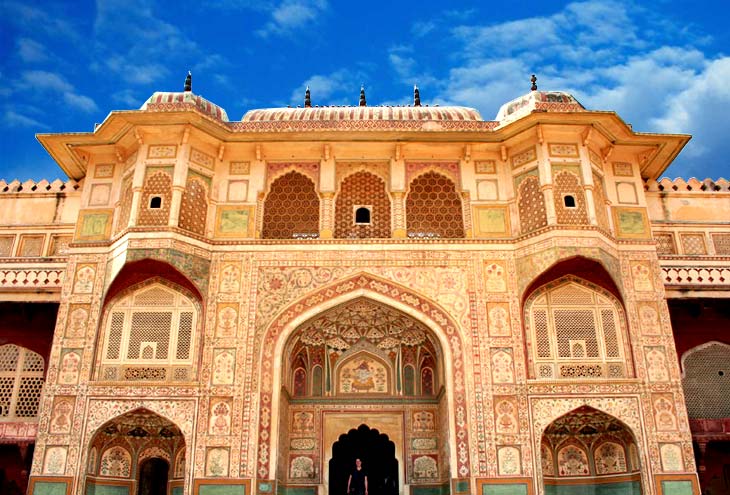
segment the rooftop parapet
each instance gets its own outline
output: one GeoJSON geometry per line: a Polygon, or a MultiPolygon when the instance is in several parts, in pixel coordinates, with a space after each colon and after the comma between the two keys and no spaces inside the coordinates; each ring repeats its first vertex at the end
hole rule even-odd
{"type": "Polygon", "coordinates": [[[707,178],[701,181],[695,178],[691,178],[687,181],[681,178],[670,179],[666,177],[658,181],[654,180],[645,181],[645,190],[649,192],[669,192],[673,191],[678,192],[730,192],[730,181],[722,178],[715,181],[711,179],[707,178]]]}
{"type": "Polygon", "coordinates": [[[78,190],[81,185],[78,181],[70,180],[65,182],[57,179],[50,183],[46,180],[37,181],[29,180],[22,182],[15,180],[8,183],[4,180],[0,180],[0,194],[13,194],[20,193],[24,194],[43,193],[57,193],[72,192],[78,190]]]}

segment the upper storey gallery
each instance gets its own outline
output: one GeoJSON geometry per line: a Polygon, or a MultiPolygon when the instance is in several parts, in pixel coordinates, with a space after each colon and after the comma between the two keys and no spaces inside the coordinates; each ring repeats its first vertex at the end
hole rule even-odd
{"type": "Polygon", "coordinates": [[[568,93],[533,90],[501,107],[494,121],[485,121],[474,108],[422,105],[417,87],[411,106],[368,106],[363,88],[358,106],[313,106],[308,88],[303,107],[250,110],[240,121],[229,121],[226,111],[192,92],[189,78],[183,92],[156,93],[137,111],[114,111],[91,133],[38,135],[42,144],[70,177],[83,182],[75,241],[108,241],[129,231],[170,229],[191,236],[212,239],[251,239],[516,238],[551,228],[594,229],[618,238],[650,239],[643,180],[656,179],[687,143],[690,136],[636,133],[613,112],[588,111],[568,93]]]}

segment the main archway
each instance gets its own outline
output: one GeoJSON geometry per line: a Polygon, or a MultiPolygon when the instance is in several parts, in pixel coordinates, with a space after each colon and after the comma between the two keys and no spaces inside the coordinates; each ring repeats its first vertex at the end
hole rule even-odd
{"type": "Polygon", "coordinates": [[[332,446],[332,456],[329,462],[329,494],[341,494],[346,493],[349,476],[355,465],[355,459],[361,459],[362,467],[367,475],[369,492],[381,495],[398,495],[398,462],[395,456],[395,444],[387,435],[362,423],[357,429],[352,429],[346,434],[342,434],[332,446]]]}
{"type": "MultiPolygon", "coordinates": [[[[271,430],[272,450],[276,478],[289,486],[316,485],[327,494],[332,444],[340,434],[365,423],[386,433],[394,441],[399,470],[399,491],[407,485],[447,485],[450,478],[469,473],[468,462],[458,455],[468,444],[467,424],[455,424],[454,414],[465,410],[463,360],[450,357],[463,354],[461,339],[455,324],[437,305],[395,284],[366,275],[359,275],[320,290],[293,304],[269,328],[265,341],[279,334],[287,336],[276,345],[261,348],[263,361],[262,390],[281,390],[270,401],[264,393],[259,425],[259,438],[264,440],[271,430]],[[377,416],[385,419],[388,430],[371,424],[369,419],[377,416]],[[267,386],[269,368],[275,383],[267,386]]],[[[263,457],[259,455],[259,474],[264,473],[263,457]]],[[[268,453],[259,443],[259,453],[268,453]]]]}

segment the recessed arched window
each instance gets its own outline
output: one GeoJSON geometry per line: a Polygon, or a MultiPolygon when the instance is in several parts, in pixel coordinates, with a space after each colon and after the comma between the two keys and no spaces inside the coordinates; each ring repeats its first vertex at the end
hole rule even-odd
{"type": "Polygon", "coordinates": [[[39,402],[44,381],[44,359],[38,354],[28,349],[12,344],[0,345],[0,420],[31,418],[37,416],[39,402]]]}
{"type": "Polygon", "coordinates": [[[569,276],[547,284],[535,291],[528,299],[525,305],[525,316],[531,377],[539,379],[572,378],[578,379],[595,378],[624,378],[632,376],[633,372],[623,309],[619,301],[610,293],[576,277],[569,276]]]}
{"type": "Polygon", "coordinates": [[[355,209],[354,213],[355,219],[354,219],[356,224],[371,224],[371,211],[370,207],[364,206],[360,206],[355,209]]]}
{"type": "Polygon", "coordinates": [[[105,312],[104,331],[99,380],[146,381],[187,381],[192,378],[199,309],[196,301],[182,292],[158,282],[131,291],[114,301],[105,312]]]}
{"type": "Polygon", "coordinates": [[[151,196],[149,200],[149,208],[152,209],[160,209],[162,206],[162,197],[158,196],[151,196]]]}
{"type": "Polygon", "coordinates": [[[564,206],[567,208],[575,208],[576,204],[575,197],[571,195],[565,195],[563,198],[564,206]]]}

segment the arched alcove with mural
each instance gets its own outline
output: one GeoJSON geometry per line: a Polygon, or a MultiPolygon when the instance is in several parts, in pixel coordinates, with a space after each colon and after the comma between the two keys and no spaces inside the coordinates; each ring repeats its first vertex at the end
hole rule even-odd
{"type": "Polygon", "coordinates": [[[628,427],[613,416],[588,406],[582,406],[550,422],[544,431],[540,445],[540,456],[544,491],[544,495],[571,494],[591,494],[608,493],[626,495],[642,495],[641,471],[636,438],[628,427]]]}
{"type": "MultiPolygon", "coordinates": [[[[341,436],[363,424],[384,434],[392,441],[398,470],[398,490],[402,493],[409,486],[439,486],[448,492],[450,480],[469,471],[468,457],[457,457],[458,445],[468,445],[468,424],[456,424],[455,415],[466,410],[462,360],[451,359],[456,350],[463,349],[459,332],[450,317],[434,303],[391,282],[361,274],[321,289],[296,302],[268,327],[269,337],[279,335],[277,344],[261,347],[263,361],[262,388],[279,391],[273,398],[261,397],[265,405],[271,400],[272,408],[263,407],[259,418],[260,442],[271,437],[272,468],[282,490],[286,491],[288,486],[308,486],[330,494],[330,461],[333,457],[333,446],[341,436]],[[457,435],[465,440],[456,444],[457,435]]],[[[258,457],[259,476],[265,472],[267,458],[258,457]]],[[[377,485],[387,480],[373,480],[377,485]]]]}
{"type": "Polygon", "coordinates": [[[183,495],[185,480],[186,445],[184,437],[179,427],[167,419],[145,408],[138,408],[108,421],[96,430],[89,443],[86,459],[86,482],[85,493],[116,493],[120,495],[154,495],[161,492],[170,495],[183,495]]]}

